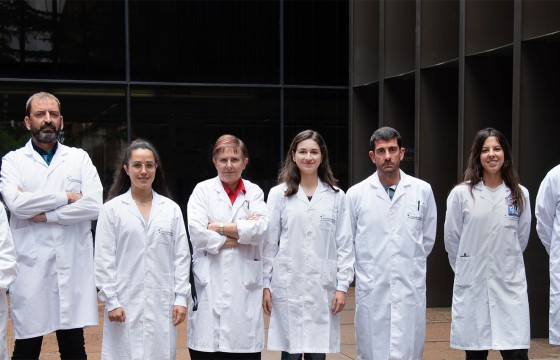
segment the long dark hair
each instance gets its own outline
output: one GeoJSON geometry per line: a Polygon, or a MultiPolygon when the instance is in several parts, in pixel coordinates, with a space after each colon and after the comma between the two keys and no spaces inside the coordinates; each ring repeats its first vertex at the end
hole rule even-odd
{"type": "Polygon", "coordinates": [[[145,139],[136,139],[130,143],[128,147],[124,150],[120,159],[116,162],[112,185],[108,193],[107,201],[128,191],[131,185],[130,177],[127,174],[124,169],[124,165],[128,166],[132,151],[139,149],[145,149],[149,150],[153,153],[157,167],[152,185],[152,189],[159,194],[172,199],[171,193],[167,184],[164,169],[159,154],[153,145],[145,139]]]}
{"type": "Polygon", "coordinates": [[[287,187],[285,192],[285,196],[291,196],[297,193],[301,179],[301,175],[298,167],[293,158],[293,156],[296,152],[298,144],[303,141],[310,139],[315,141],[319,146],[321,152],[322,158],[321,164],[319,165],[318,174],[319,179],[325,183],[335,191],[338,192],[338,188],[335,187],[338,182],[335,178],[330,167],[327,147],[325,141],[318,132],[311,130],[304,130],[295,136],[292,141],[285,158],[284,163],[279,172],[278,183],[286,183],[287,187]]]}
{"type": "Polygon", "coordinates": [[[469,186],[470,191],[472,196],[473,187],[481,181],[483,176],[483,169],[480,158],[484,142],[489,137],[496,137],[504,153],[504,162],[500,170],[502,179],[512,192],[512,198],[517,204],[520,214],[524,207],[524,198],[523,193],[519,185],[519,176],[514,166],[511,148],[510,144],[506,137],[500,132],[493,128],[486,128],[478,131],[474,138],[469,157],[467,168],[464,175],[464,180],[469,186]]]}

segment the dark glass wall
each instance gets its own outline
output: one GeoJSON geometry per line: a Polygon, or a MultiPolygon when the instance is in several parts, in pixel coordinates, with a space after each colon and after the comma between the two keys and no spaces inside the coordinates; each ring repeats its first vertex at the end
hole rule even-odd
{"type": "Polygon", "coordinates": [[[260,185],[266,193],[276,182],[278,167],[291,138],[300,130],[312,128],[322,133],[327,142],[334,171],[344,190],[348,185],[348,0],[324,1],[251,0],[193,1],[98,0],[0,0],[0,135],[2,139],[0,156],[24,144],[30,137],[23,124],[26,98],[38,91],[50,91],[60,98],[65,122],[64,143],[81,147],[89,152],[107,190],[111,183],[115,160],[126,142],[139,137],[150,139],[159,150],[176,200],[183,207],[196,182],[217,175],[210,160],[210,148],[219,135],[230,133],[240,137],[249,147],[250,161],[244,176],[260,185]]]}

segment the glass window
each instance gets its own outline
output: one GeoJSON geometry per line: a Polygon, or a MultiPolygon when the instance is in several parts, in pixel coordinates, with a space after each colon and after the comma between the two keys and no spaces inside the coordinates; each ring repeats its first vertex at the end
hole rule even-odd
{"type": "Polygon", "coordinates": [[[329,85],[348,86],[348,63],[349,51],[348,47],[349,29],[349,4],[348,0],[325,1],[321,0],[286,0],[285,8],[285,83],[299,85],[329,85]]]}
{"type": "Polygon", "coordinates": [[[25,107],[29,96],[41,90],[50,92],[61,101],[61,113],[64,118],[64,128],[61,134],[61,142],[67,145],[81,148],[87,151],[96,167],[106,192],[111,184],[115,161],[120,154],[122,147],[126,142],[125,109],[124,90],[120,88],[108,87],[86,87],[50,84],[41,84],[40,90],[33,86],[23,85],[8,85],[0,83],[0,103],[3,111],[0,117],[0,158],[10,151],[24,146],[31,136],[24,123],[26,112],[25,107]]]}
{"type": "Polygon", "coordinates": [[[130,2],[131,65],[131,78],[136,81],[164,81],[206,83],[248,83],[277,84],[279,77],[279,6],[278,1],[243,0],[239,1],[228,0],[222,1],[147,1],[138,0],[130,2]]]}
{"type": "Polygon", "coordinates": [[[51,78],[70,79],[112,79],[124,80],[125,59],[124,34],[124,2],[103,0],[95,1],[68,0],[48,1],[24,1],[0,0],[0,77],[51,78]]]}
{"type": "Polygon", "coordinates": [[[275,89],[235,88],[168,88],[134,87],[132,91],[132,138],[144,138],[154,143],[160,153],[168,181],[177,202],[184,207],[196,183],[218,175],[211,161],[211,148],[219,136],[229,133],[238,137],[246,144],[249,152],[249,163],[242,176],[258,184],[266,194],[275,183],[278,169],[279,129],[279,91],[275,89]]]}
{"type": "Polygon", "coordinates": [[[328,146],[330,164],[335,177],[339,180],[339,186],[346,191],[348,184],[348,150],[349,146],[348,121],[348,90],[325,90],[291,89],[285,92],[285,141],[284,148],[287,150],[293,137],[298,133],[307,129],[312,129],[320,133],[328,146]]]}

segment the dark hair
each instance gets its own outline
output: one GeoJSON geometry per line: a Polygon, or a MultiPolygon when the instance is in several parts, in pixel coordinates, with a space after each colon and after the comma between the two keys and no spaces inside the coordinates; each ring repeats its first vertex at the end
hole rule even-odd
{"type": "Polygon", "coordinates": [[[301,181],[301,175],[296,163],[293,160],[293,156],[297,149],[298,144],[303,141],[310,139],[315,141],[319,146],[322,156],[322,160],[318,170],[318,176],[320,180],[324,182],[335,191],[338,192],[338,188],[335,187],[338,181],[335,179],[330,167],[327,147],[325,141],[318,132],[311,130],[304,130],[295,136],[292,141],[285,158],[284,163],[279,172],[278,183],[286,183],[287,187],[285,192],[285,196],[291,196],[297,193],[300,181],[301,181]]]}
{"type": "Polygon", "coordinates": [[[395,138],[397,139],[397,143],[399,148],[403,147],[402,146],[402,142],[400,133],[396,130],[390,127],[381,127],[375,131],[372,135],[370,139],[370,146],[373,152],[375,149],[375,141],[380,140],[389,141],[395,138]]]}
{"type": "Polygon", "coordinates": [[[524,197],[521,189],[519,185],[519,177],[513,163],[513,159],[510,144],[506,137],[500,132],[493,128],[486,128],[478,131],[474,138],[469,157],[467,168],[464,175],[464,180],[469,186],[470,191],[472,196],[473,187],[481,181],[483,176],[483,169],[480,158],[484,142],[489,137],[496,137],[504,153],[504,162],[500,170],[502,179],[512,192],[512,199],[518,203],[520,214],[524,206],[524,197]]]}
{"type": "Polygon", "coordinates": [[[131,155],[134,150],[141,149],[145,149],[149,150],[153,153],[157,166],[152,187],[157,193],[166,197],[170,198],[172,197],[166,181],[164,169],[160,159],[159,153],[151,143],[142,139],[137,139],[130,143],[128,147],[123,152],[122,156],[116,163],[112,185],[108,193],[107,201],[128,191],[131,185],[130,177],[127,174],[124,169],[124,165],[128,166],[131,155]]]}
{"type": "Polygon", "coordinates": [[[240,139],[233,135],[226,134],[219,137],[214,144],[212,150],[212,158],[215,159],[218,154],[222,152],[227,148],[232,148],[235,154],[240,151],[244,159],[249,157],[247,148],[244,143],[240,139]]]}
{"type": "Polygon", "coordinates": [[[39,92],[34,94],[29,97],[26,103],[26,115],[30,117],[30,114],[32,103],[35,99],[50,99],[54,100],[57,104],[59,109],[60,114],[61,112],[61,104],[58,98],[52,94],[47,92],[39,92]]]}

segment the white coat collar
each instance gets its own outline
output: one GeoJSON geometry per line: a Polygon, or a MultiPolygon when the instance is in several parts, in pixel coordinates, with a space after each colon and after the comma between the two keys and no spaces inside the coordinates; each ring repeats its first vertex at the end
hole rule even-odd
{"type": "Polygon", "coordinates": [[[34,161],[40,164],[46,168],[49,168],[49,172],[51,172],[61,164],[63,163],[65,159],[68,152],[68,147],[59,142],[57,149],[49,166],[45,161],[33,147],[31,138],[29,139],[23,149],[26,156],[32,157],[34,161]]]}
{"type": "MultiPolygon", "coordinates": [[[[475,190],[480,193],[479,194],[481,198],[485,198],[484,185],[482,181],[479,182],[473,186],[473,190],[475,190]]],[[[503,197],[508,197],[511,193],[511,191],[509,187],[504,183],[504,185],[502,188],[503,197]]]]}
{"type": "MultiPolygon", "coordinates": [[[[400,175],[400,180],[393,196],[393,204],[400,197],[405,194],[407,190],[411,185],[410,178],[407,174],[402,171],[402,169],[399,169],[400,175]]],[[[379,176],[377,170],[370,178],[370,183],[375,190],[377,196],[385,201],[391,202],[383,185],[380,181],[379,176]]]]}
{"type": "MultiPolygon", "coordinates": [[[[219,200],[224,202],[228,206],[232,209],[232,221],[239,208],[245,204],[246,196],[245,192],[240,191],[233,205],[230,199],[224,188],[224,186],[218,175],[213,179],[213,183],[212,187],[217,193],[219,200]]],[[[245,179],[241,178],[242,179],[247,192],[248,190],[248,186],[249,182],[245,179]]]]}
{"type": "Polygon", "coordinates": [[[305,192],[299,184],[298,187],[298,191],[296,194],[297,198],[301,201],[305,202],[307,204],[311,205],[318,201],[324,196],[325,192],[329,190],[330,188],[327,184],[323,182],[319,179],[317,188],[316,189],[312,197],[311,201],[310,202],[305,192]]]}
{"type": "MultiPolygon", "coordinates": [[[[152,204],[152,209],[151,207],[149,222],[153,221],[163,210],[166,198],[155,191],[152,191],[153,195],[152,204]]],[[[131,189],[129,189],[121,198],[122,203],[127,205],[128,211],[138,218],[143,222],[146,222],[144,218],[140,212],[131,194],[131,189]]]]}

